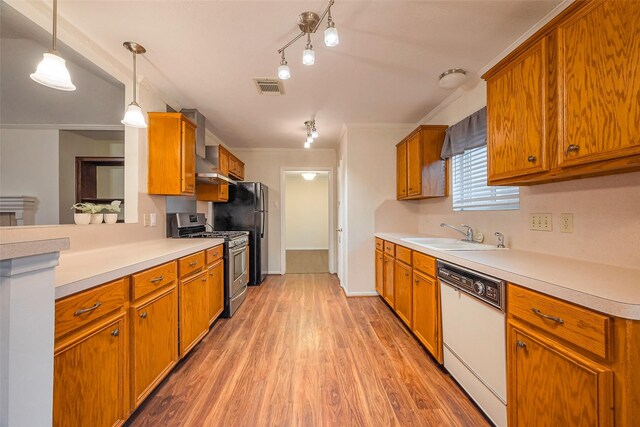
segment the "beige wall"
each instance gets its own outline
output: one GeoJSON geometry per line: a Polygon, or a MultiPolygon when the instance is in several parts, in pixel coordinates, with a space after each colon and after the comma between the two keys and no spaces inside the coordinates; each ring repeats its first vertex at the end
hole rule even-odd
{"type": "MultiPolygon", "coordinates": [[[[245,162],[245,181],[263,182],[269,189],[269,215],[268,234],[269,266],[268,270],[270,274],[279,274],[281,270],[280,260],[281,246],[281,186],[280,177],[282,168],[321,168],[326,167],[335,169],[336,161],[336,151],[331,149],[245,149],[231,148],[232,152],[245,162]]],[[[335,234],[331,234],[330,239],[335,239],[335,234]]],[[[335,216],[335,211],[330,214],[335,216]]]]}
{"type": "Polygon", "coordinates": [[[285,183],[286,195],[285,199],[286,249],[300,250],[309,249],[329,249],[329,185],[328,174],[319,173],[313,180],[307,181],[299,174],[286,174],[285,183]]]}

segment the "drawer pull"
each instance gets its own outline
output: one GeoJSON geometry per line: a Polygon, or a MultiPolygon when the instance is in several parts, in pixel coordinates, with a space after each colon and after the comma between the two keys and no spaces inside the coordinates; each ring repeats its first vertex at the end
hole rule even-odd
{"type": "Polygon", "coordinates": [[[119,329],[115,329],[115,330],[111,332],[111,335],[115,337],[119,336],[119,332],[120,333],[119,329]]]}
{"type": "Polygon", "coordinates": [[[146,311],[144,313],[143,311],[140,315],[141,318],[146,319],[148,315],[146,311]]]}
{"type": "Polygon", "coordinates": [[[78,310],[74,312],[74,316],[79,316],[85,313],[90,312],[96,309],[101,306],[101,302],[99,301],[98,301],[91,307],[83,309],[78,310]]]}
{"type": "Polygon", "coordinates": [[[547,315],[543,313],[539,310],[536,308],[532,308],[531,311],[535,314],[545,319],[551,320],[559,324],[563,324],[564,320],[558,317],[547,315]]]}
{"type": "Polygon", "coordinates": [[[579,146],[575,144],[570,144],[567,148],[567,152],[575,152],[579,151],[579,146]]]}
{"type": "Polygon", "coordinates": [[[516,343],[517,347],[522,348],[522,349],[526,348],[526,343],[520,340],[517,340],[516,343]]]}
{"type": "Polygon", "coordinates": [[[406,277],[410,275],[406,272],[404,273],[405,277],[406,277]]]}
{"type": "Polygon", "coordinates": [[[531,156],[533,155],[529,156],[527,160],[532,163],[536,162],[537,159],[536,156],[531,156]]]}
{"type": "Polygon", "coordinates": [[[157,283],[162,281],[163,279],[164,281],[164,275],[161,275],[161,276],[154,278],[149,281],[152,283],[157,283]]]}
{"type": "Polygon", "coordinates": [[[195,266],[196,264],[197,266],[198,261],[196,260],[189,263],[190,268],[191,267],[195,266]]]}
{"type": "Polygon", "coordinates": [[[206,276],[201,279],[203,281],[201,282],[206,282],[207,281],[207,277],[206,276]]]}

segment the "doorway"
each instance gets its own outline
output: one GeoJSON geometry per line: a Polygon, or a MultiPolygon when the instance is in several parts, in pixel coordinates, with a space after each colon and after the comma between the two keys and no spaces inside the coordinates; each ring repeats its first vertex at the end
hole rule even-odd
{"type": "Polygon", "coordinates": [[[321,273],[333,272],[333,235],[332,230],[333,224],[332,215],[333,201],[331,171],[327,170],[287,170],[282,173],[282,241],[281,262],[282,272],[288,274],[321,273]]]}

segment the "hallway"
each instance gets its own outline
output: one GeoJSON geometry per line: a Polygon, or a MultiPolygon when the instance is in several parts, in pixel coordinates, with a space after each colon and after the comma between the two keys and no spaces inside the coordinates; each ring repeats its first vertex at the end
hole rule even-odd
{"type": "Polygon", "coordinates": [[[439,368],[379,297],[346,298],[333,274],[299,274],[281,276],[270,276],[262,286],[249,288],[249,297],[233,319],[220,319],[205,338],[169,376],[130,419],[129,426],[371,426],[480,426],[489,424],[452,379],[439,368]]]}

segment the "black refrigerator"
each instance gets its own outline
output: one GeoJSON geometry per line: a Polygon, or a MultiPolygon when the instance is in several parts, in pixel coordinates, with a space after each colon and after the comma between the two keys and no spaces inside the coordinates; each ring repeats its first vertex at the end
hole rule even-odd
{"type": "Polygon", "coordinates": [[[266,278],[268,267],[268,187],[260,182],[238,182],[237,185],[229,185],[229,195],[228,202],[214,203],[213,214],[214,218],[213,223],[214,230],[249,231],[250,253],[249,263],[250,269],[249,285],[259,285],[266,278]]]}

